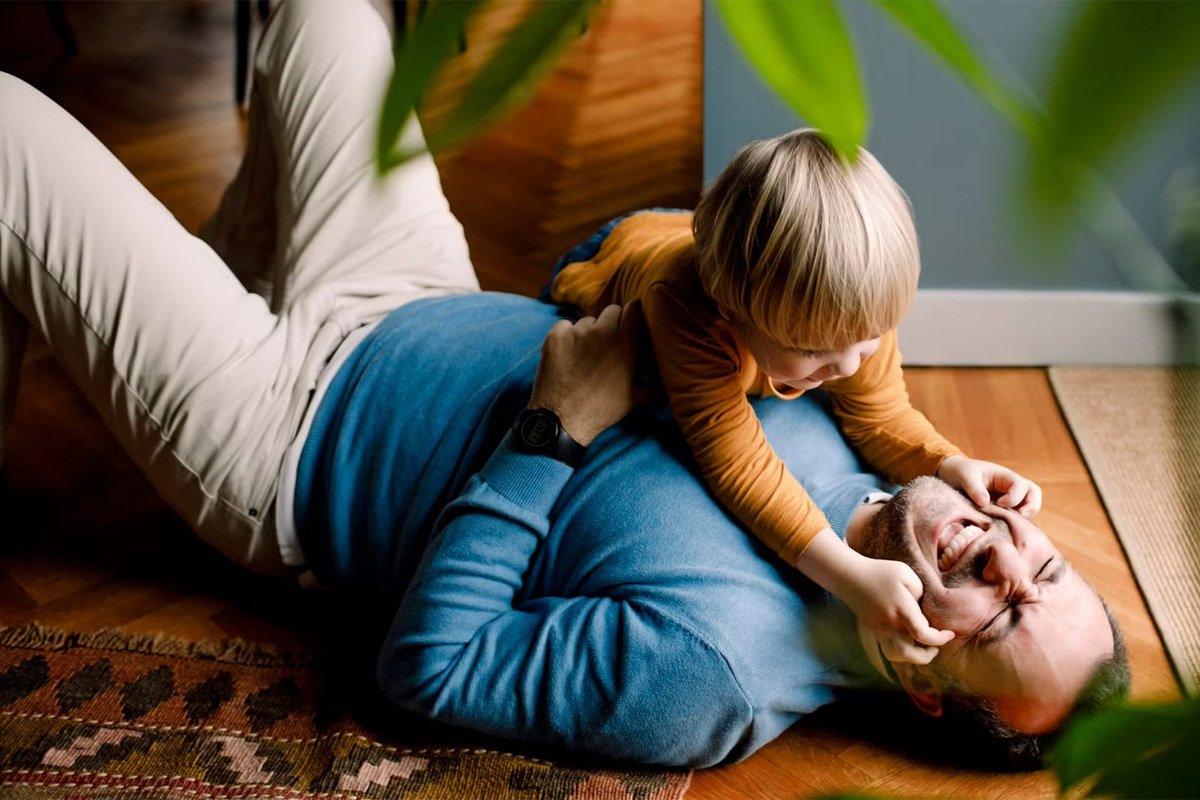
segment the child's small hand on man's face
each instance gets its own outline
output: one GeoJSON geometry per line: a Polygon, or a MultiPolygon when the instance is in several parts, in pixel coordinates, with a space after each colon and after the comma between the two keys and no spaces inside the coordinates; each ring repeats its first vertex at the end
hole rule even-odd
{"type": "Polygon", "coordinates": [[[920,579],[911,567],[899,561],[867,557],[850,548],[829,527],[815,536],[796,565],[806,575],[846,603],[879,644],[885,656],[891,660],[926,665],[937,655],[939,648],[954,638],[954,631],[934,629],[928,622],[919,605],[924,589],[920,579]]]}
{"type": "Polygon", "coordinates": [[[963,490],[976,505],[983,507],[991,503],[994,495],[996,505],[1014,510],[1029,519],[1037,514],[1042,504],[1042,492],[1039,486],[1010,469],[991,462],[959,456],[951,456],[943,461],[937,471],[937,477],[949,484],[963,490]]]}
{"type": "Polygon", "coordinates": [[[918,602],[923,590],[920,580],[909,566],[900,562],[862,557],[852,583],[843,589],[843,598],[855,613],[860,623],[867,627],[879,643],[885,657],[891,662],[906,662],[923,665],[933,660],[940,648],[954,638],[953,631],[933,629],[922,612],[918,602]]]}

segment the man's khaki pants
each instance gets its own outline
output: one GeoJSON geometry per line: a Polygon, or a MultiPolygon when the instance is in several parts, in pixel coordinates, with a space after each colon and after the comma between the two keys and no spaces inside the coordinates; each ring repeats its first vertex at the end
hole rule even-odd
{"type": "MultiPolygon", "coordinates": [[[[57,357],[158,491],[202,537],[234,561],[261,573],[283,574],[274,528],[274,500],[283,461],[326,363],[349,332],[416,298],[478,291],[461,227],[448,209],[432,159],[424,155],[379,179],[373,161],[378,112],[393,65],[390,38],[383,21],[365,0],[284,0],[267,22],[256,57],[247,153],[214,218],[194,237],[79,123],[38,91],[12,76],[0,74],[0,457],[13,409],[27,323],[41,331],[57,357]]],[[[415,121],[405,133],[407,146],[421,141],[415,121]]]]}

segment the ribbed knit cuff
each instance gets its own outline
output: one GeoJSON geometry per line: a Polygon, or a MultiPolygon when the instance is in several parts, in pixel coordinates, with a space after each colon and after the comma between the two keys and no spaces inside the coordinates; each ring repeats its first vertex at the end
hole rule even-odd
{"type": "Polygon", "coordinates": [[[520,452],[513,445],[513,434],[509,431],[478,475],[492,489],[512,502],[529,511],[547,517],[573,472],[573,468],[551,457],[520,452]]]}
{"type": "Polygon", "coordinates": [[[844,541],[846,534],[846,529],[852,516],[857,508],[871,495],[880,491],[878,486],[867,482],[851,484],[840,488],[837,492],[827,498],[823,498],[824,504],[823,510],[835,534],[844,541]]]}

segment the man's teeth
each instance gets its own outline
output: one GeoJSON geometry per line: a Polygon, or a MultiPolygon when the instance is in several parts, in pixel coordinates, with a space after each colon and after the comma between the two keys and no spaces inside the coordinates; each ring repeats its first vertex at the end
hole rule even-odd
{"type": "Polygon", "coordinates": [[[954,566],[960,556],[983,531],[979,527],[972,525],[967,525],[948,543],[938,561],[939,570],[945,571],[954,566]]]}

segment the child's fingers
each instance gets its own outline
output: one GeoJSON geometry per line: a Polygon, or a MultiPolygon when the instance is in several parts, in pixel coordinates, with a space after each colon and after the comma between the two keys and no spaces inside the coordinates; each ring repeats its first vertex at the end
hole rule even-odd
{"type": "Polygon", "coordinates": [[[908,588],[910,595],[903,596],[897,609],[897,616],[902,627],[909,637],[916,641],[935,646],[940,646],[954,637],[951,631],[940,631],[930,626],[917,601],[924,590],[915,574],[908,570],[912,580],[917,586],[911,586],[907,575],[900,580],[908,588]]]}
{"type": "Polygon", "coordinates": [[[964,481],[963,489],[971,500],[979,507],[983,507],[990,503],[990,494],[987,487],[984,482],[982,476],[978,474],[975,474],[967,477],[964,481]]]}
{"type": "Polygon", "coordinates": [[[902,637],[906,642],[911,637],[916,643],[931,646],[935,648],[942,646],[954,638],[954,632],[949,630],[941,631],[931,626],[920,609],[918,601],[924,590],[919,578],[911,568],[903,564],[906,568],[900,571],[899,580],[909,594],[902,596],[898,610],[898,616],[907,635],[895,632],[891,635],[902,637]]]}
{"type": "Polygon", "coordinates": [[[1030,481],[1029,490],[1025,498],[1025,502],[1021,509],[1022,515],[1028,518],[1035,516],[1040,510],[1042,502],[1042,490],[1037,484],[1030,481]]]}
{"type": "Polygon", "coordinates": [[[900,609],[899,615],[904,628],[908,636],[919,643],[935,647],[940,647],[954,638],[954,631],[941,631],[931,626],[916,604],[912,602],[911,607],[908,603],[900,609]]]}
{"type": "Polygon", "coordinates": [[[919,631],[913,638],[917,643],[937,648],[945,645],[955,637],[954,631],[950,630],[939,630],[928,625],[923,631],[919,631]]]}
{"type": "Polygon", "coordinates": [[[892,662],[902,662],[920,665],[927,665],[935,658],[938,652],[937,648],[920,645],[900,634],[883,637],[880,642],[881,649],[885,657],[892,662]]]}
{"type": "Polygon", "coordinates": [[[1016,477],[1010,481],[1009,485],[1006,492],[1002,497],[998,499],[997,504],[1003,507],[1012,508],[1016,508],[1020,506],[1025,499],[1028,493],[1030,482],[1024,478],[1016,477]]]}
{"type": "Polygon", "coordinates": [[[924,587],[919,578],[909,565],[900,562],[893,562],[893,566],[895,577],[912,598],[903,600],[902,611],[906,610],[914,613],[924,619],[917,604],[924,591],[924,587]]]}

